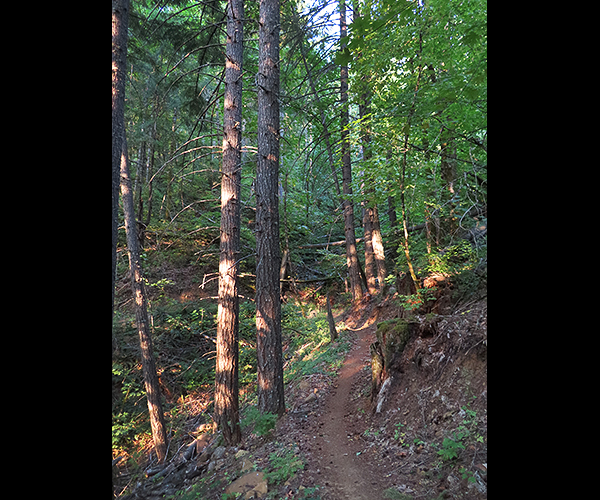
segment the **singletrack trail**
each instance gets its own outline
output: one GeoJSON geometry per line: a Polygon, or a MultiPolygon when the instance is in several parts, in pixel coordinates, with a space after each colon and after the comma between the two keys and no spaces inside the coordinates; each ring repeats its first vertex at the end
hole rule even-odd
{"type": "Polygon", "coordinates": [[[367,457],[360,452],[363,448],[352,427],[358,410],[356,402],[351,401],[352,389],[362,369],[370,363],[369,345],[374,339],[375,325],[355,331],[358,338],[356,343],[348,354],[337,380],[334,392],[330,395],[319,421],[320,431],[317,443],[320,468],[327,488],[327,499],[336,500],[347,499],[362,500],[377,500],[382,498],[382,489],[379,485],[380,476],[373,469],[367,457]]]}

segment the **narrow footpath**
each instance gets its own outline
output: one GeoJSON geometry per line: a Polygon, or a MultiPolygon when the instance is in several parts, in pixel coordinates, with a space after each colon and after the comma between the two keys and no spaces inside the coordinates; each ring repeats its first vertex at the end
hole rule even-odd
{"type": "Polygon", "coordinates": [[[357,500],[377,500],[382,498],[382,489],[379,483],[380,479],[367,459],[362,453],[362,444],[352,428],[352,422],[356,421],[357,404],[351,400],[353,386],[357,381],[361,371],[366,365],[370,366],[369,344],[374,341],[375,325],[356,331],[357,341],[348,355],[341,370],[333,392],[329,397],[319,422],[320,430],[317,441],[317,447],[321,472],[327,492],[326,500],[352,499],[357,500]]]}

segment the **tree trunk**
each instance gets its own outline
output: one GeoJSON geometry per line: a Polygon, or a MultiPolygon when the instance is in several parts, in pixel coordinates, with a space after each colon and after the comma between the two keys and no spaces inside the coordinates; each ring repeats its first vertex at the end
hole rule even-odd
{"type": "Polygon", "coordinates": [[[258,87],[258,153],[256,187],[256,198],[257,202],[256,221],[257,256],[256,278],[258,403],[260,411],[275,413],[281,415],[285,412],[281,334],[281,311],[279,282],[280,260],[278,191],[279,161],[279,54],[280,4],[279,0],[260,0],[259,13],[259,58],[258,87]]]}
{"type": "MultiPolygon", "coordinates": [[[[341,139],[342,161],[343,185],[344,226],[345,233],[347,262],[353,301],[361,300],[363,296],[356,245],[356,240],[354,228],[354,213],[352,199],[352,183],[349,129],[348,84],[348,65],[341,66],[341,104],[342,108],[341,117],[341,139]]],[[[345,0],[340,0],[340,34],[341,38],[347,37],[346,8],[345,0]]],[[[342,50],[346,47],[346,43],[342,43],[342,50]]]]}
{"type": "Polygon", "coordinates": [[[137,229],[127,154],[127,143],[123,133],[123,149],[120,170],[121,186],[130,268],[131,284],[135,300],[136,318],[141,351],[142,365],[153,439],[158,460],[161,464],[166,456],[167,442],[166,427],[160,397],[160,391],[153,353],[147,309],[147,301],[145,292],[138,244],[137,229]]]}
{"type": "Polygon", "coordinates": [[[243,23],[244,11],[243,0],[229,0],[227,7],[227,31],[224,114],[223,158],[221,188],[221,216],[218,311],[217,320],[217,349],[215,387],[215,419],[228,445],[235,445],[242,439],[239,423],[238,352],[239,324],[238,268],[240,245],[241,142],[242,96],[243,23]]]}
{"type": "MultiPolygon", "coordinates": [[[[370,294],[374,294],[382,287],[386,275],[385,264],[385,257],[377,207],[372,201],[375,196],[374,184],[365,176],[361,189],[364,197],[363,206],[363,224],[365,239],[365,264],[366,286],[370,294]]],[[[365,165],[363,172],[367,172],[367,165],[372,156],[370,121],[370,104],[372,91],[370,87],[371,73],[366,73],[361,76],[357,91],[360,96],[359,101],[360,133],[363,160],[365,165]]],[[[353,7],[353,20],[357,22],[360,17],[360,4],[355,0],[353,7]]],[[[363,57],[360,52],[358,58],[363,57]]]]}
{"type": "Polygon", "coordinates": [[[455,198],[456,194],[454,185],[456,176],[456,147],[451,132],[444,127],[441,132],[441,160],[440,165],[442,181],[444,182],[442,193],[442,200],[444,214],[441,218],[441,229],[446,242],[450,240],[457,229],[455,210],[456,206],[455,198]]]}
{"type": "MultiPolygon", "coordinates": [[[[362,206],[362,216],[365,244],[365,265],[364,267],[366,287],[369,294],[373,295],[377,293],[378,288],[377,279],[377,267],[375,260],[373,241],[373,210],[370,206],[368,198],[374,194],[374,190],[371,184],[367,179],[366,165],[364,165],[362,171],[363,181],[361,185],[361,193],[363,197],[362,206]]],[[[359,99],[360,136],[363,162],[367,163],[372,157],[370,144],[371,140],[369,126],[367,122],[369,96],[370,92],[368,86],[369,74],[363,74],[357,86],[357,91],[359,99]]],[[[353,21],[358,21],[360,17],[358,1],[354,0],[353,5],[353,21]]],[[[363,55],[359,53],[357,57],[359,58],[363,55]]]]}
{"type": "Polygon", "coordinates": [[[377,285],[379,289],[382,289],[387,274],[385,260],[385,254],[377,206],[374,206],[371,210],[370,214],[371,222],[372,244],[374,255],[378,283],[377,285]]]}
{"type": "MultiPolygon", "coordinates": [[[[114,300],[116,265],[116,254],[118,229],[118,205],[121,155],[123,150],[124,118],[125,89],[126,77],[126,63],[128,32],[129,0],[113,0],[112,5],[112,304],[111,315],[114,314],[114,300]]],[[[113,349],[117,347],[113,337],[113,349]]]]}
{"type": "Polygon", "coordinates": [[[143,141],[140,146],[137,165],[136,166],[136,176],[133,189],[134,205],[137,209],[138,233],[139,249],[142,254],[144,250],[145,234],[145,227],[143,223],[143,206],[142,191],[143,173],[146,166],[146,141],[143,141]]]}
{"type": "Polygon", "coordinates": [[[329,295],[327,295],[326,303],[327,309],[327,318],[329,326],[330,336],[332,342],[336,340],[338,336],[338,334],[333,316],[331,305],[331,301],[329,295]]]}
{"type": "Polygon", "coordinates": [[[363,211],[363,224],[365,244],[365,273],[368,292],[372,295],[377,294],[376,273],[376,267],[373,249],[371,214],[371,209],[366,206],[366,202],[365,200],[363,211]]]}

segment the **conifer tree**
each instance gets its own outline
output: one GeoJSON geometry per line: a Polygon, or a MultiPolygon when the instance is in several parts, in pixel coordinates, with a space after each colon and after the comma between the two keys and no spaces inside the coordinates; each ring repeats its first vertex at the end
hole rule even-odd
{"type": "Polygon", "coordinates": [[[256,187],[257,210],[256,215],[257,264],[256,269],[256,302],[258,402],[261,411],[281,415],[285,412],[281,331],[281,311],[279,277],[280,265],[279,216],[279,198],[278,194],[280,138],[279,109],[279,79],[280,75],[279,60],[280,0],[261,0],[259,8],[259,70],[257,79],[258,85],[258,153],[256,187]]]}
{"type": "Polygon", "coordinates": [[[219,297],[217,321],[217,349],[215,386],[215,419],[228,445],[234,445],[240,441],[238,386],[239,327],[238,266],[240,243],[240,211],[241,163],[242,81],[243,33],[244,0],[229,0],[227,6],[227,30],[225,82],[223,151],[221,189],[220,261],[219,266],[219,297]]]}

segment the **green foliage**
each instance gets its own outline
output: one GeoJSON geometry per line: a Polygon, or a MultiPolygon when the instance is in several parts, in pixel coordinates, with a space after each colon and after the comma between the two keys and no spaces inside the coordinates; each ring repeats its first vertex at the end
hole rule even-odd
{"type": "Polygon", "coordinates": [[[273,452],[269,455],[269,461],[271,470],[264,475],[270,484],[279,484],[285,482],[297,472],[304,469],[304,461],[291,449],[289,450],[280,450],[273,452]]]}
{"type": "Polygon", "coordinates": [[[441,457],[443,461],[450,461],[458,457],[461,450],[465,449],[464,442],[483,442],[483,437],[476,432],[477,424],[477,414],[475,410],[470,409],[468,405],[463,405],[460,412],[463,416],[461,423],[453,433],[449,437],[445,437],[437,454],[441,457]]]}
{"type": "Polygon", "coordinates": [[[308,318],[303,318],[299,307],[292,304],[286,304],[282,310],[282,328],[285,338],[289,340],[289,347],[286,352],[288,361],[287,367],[284,371],[284,382],[289,383],[299,378],[315,373],[332,373],[341,367],[345,354],[350,348],[349,339],[342,333],[335,342],[331,343],[326,313],[320,311],[308,318]]]}
{"type": "Polygon", "coordinates": [[[253,431],[260,436],[264,436],[270,433],[275,427],[278,418],[277,414],[267,412],[263,413],[255,406],[254,406],[247,409],[244,416],[241,420],[240,425],[242,430],[253,426],[253,431]]]}
{"type": "Polygon", "coordinates": [[[397,488],[394,487],[390,487],[383,491],[383,497],[386,498],[394,500],[412,500],[413,496],[399,492],[397,488]]]}
{"type": "Polygon", "coordinates": [[[320,500],[321,498],[319,494],[318,493],[319,488],[318,486],[316,487],[310,487],[302,489],[299,489],[299,493],[301,496],[297,497],[301,500],[320,500]]]}
{"type": "Polygon", "coordinates": [[[447,437],[443,439],[441,449],[436,452],[441,457],[443,461],[449,461],[458,457],[460,450],[464,450],[465,448],[461,441],[465,437],[465,433],[461,431],[462,432],[456,432],[452,434],[452,437],[447,437]]]}
{"type": "Polygon", "coordinates": [[[112,446],[116,449],[125,449],[130,445],[137,435],[148,431],[149,423],[146,414],[147,406],[141,371],[138,366],[131,366],[125,363],[114,362],[112,369],[113,399],[112,422],[112,446]]]}
{"type": "MultiPolygon", "coordinates": [[[[151,322],[153,326],[153,345],[158,370],[169,380],[168,385],[175,395],[179,394],[183,395],[205,389],[214,383],[214,362],[209,358],[214,345],[209,334],[215,332],[216,304],[196,302],[181,303],[164,297],[164,287],[169,285],[168,280],[160,279],[151,283],[149,288],[159,289],[160,293],[150,303],[151,322]],[[175,360],[165,367],[162,355],[175,360]]],[[[147,412],[147,404],[138,348],[137,330],[133,313],[128,314],[121,312],[115,316],[113,333],[120,348],[119,354],[114,357],[112,368],[113,399],[112,426],[112,441],[114,449],[128,449],[139,435],[149,432],[150,427],[147,412]]],[[[163,403],[166,411],[177,411],[170,404],[163,403]]],[[[173,413],[172,418],[178,417],[173,413]]]]}
{"type": "Polygon", "coordinates": [[[426,302],[435,300],[433,293],[435,289],[420,288],[416,294],[404,295],[399,295],[397,299],[398,304],[406,311],[414,311],[418,309],[426,303],[426,302]]]}
{"type": "Polygon", "coordinates": [[[476,483],[477,481],[475,477],[474,476],[473,472],[468,470],[463,467],[462,466],[459,470],[462,479],[467,479],[468,484],[469,483],[476,483]]]}
{"type": "MultiPolygon", "coordinates": [[[[410,232],[410,248],[418,273],[434,272],[455,274],[457,297],[472,295],[486,283],[485,261],[487,250],[485,241],[470,245],[459,239],[475,225],[467,211],[487,204],[487,4],[483,0],[400,2],[392,0],[365,0],[357,3],[358,10],[348,30],[347,49],[341,53],[339,39],[332,45],[330,33],[315,24],[321,4],[301,12],[296,2],[282,2],[281,77],[281,162],[280,189],[281,239],[288,247],[295,277],[346,276],[344,246],[314,250],[300,246],[344,239],[344,224],[332,169],[340,169],[339,69],[334,64],[350,63],[350,114],[358,118],[350,126],[356,232],[361,237],[359,203],[394,209],[400,219],[400,197],[405,196],[408,225],[440,221],[439,244],[421,232],[410,232]],[[363,148],[361,128],[370,129],[370,155],[363,148]],[[358,106],[368,94],[368,112],[360,121],[358,106]],[[447,177],[453,171],[452,193],[447,177]],[[406,159],[406,179],[400,175],[406,159]]],[[[224,48],[224,2],[176,1],[160,6],[140,1],[132,3],[129,28],[126,127],[136,210],[143,231],[142,260],[149,293],[154,349],[159,370],[176,396],[206,389],[214,383],[215,301],[201,300],[182,304],[168,298],[180,283],[164,269],[196,268],[196,285],[218,271],[224,48]]],[[[258,1],[246,4],[242,133],[244,142],[241,188],[241,294],[251,296],[255,290],[255,194],[252,186],[255,174],[257,130],[256,90],[252,80],[258,69],[257,30],[258,1]]],[[[125,290],[115,317],[114,335],[120,350],[113,363],[113,445],[125,447],[148,428],[146,403],[138,355],[135,322],[125,290]]],[[[343,332],[338,341],[331,343],[324,311],[304,317],[297,305],[285,304],[281,313],[286,361],[285,383],[313,373],[332,373],[340,367],[349,343],[343,332]]],[[[255,305],[247,301],[240,304],[240,384],[248,384],[256,380],[255,305]]],[[[403,237],[384,214],[381,220],[386,256],[396,250],[403,237]]],[[[128,272],[121,212],[117,280],[124,290],[128,272]]],[[[399,298],[406,309],[415,309],[429,297],[426,292],[399,298]]],[[[407,267],[404,252],[398,251],[394,270],[388,265],[391,280],[407,267]]],[[[315,287],[314,297],[325,292],[315,287]]]]}
{"type": "Polygon", "coordinates": [[[445,275],[456,275],[463,271],[472,267],[477,258],[477,254],[472,246],[466,240],[461,241],[448,247],[438,254],[429,256],[429,264],[426,270],[431,273],[437,273],[445,275]]]}

